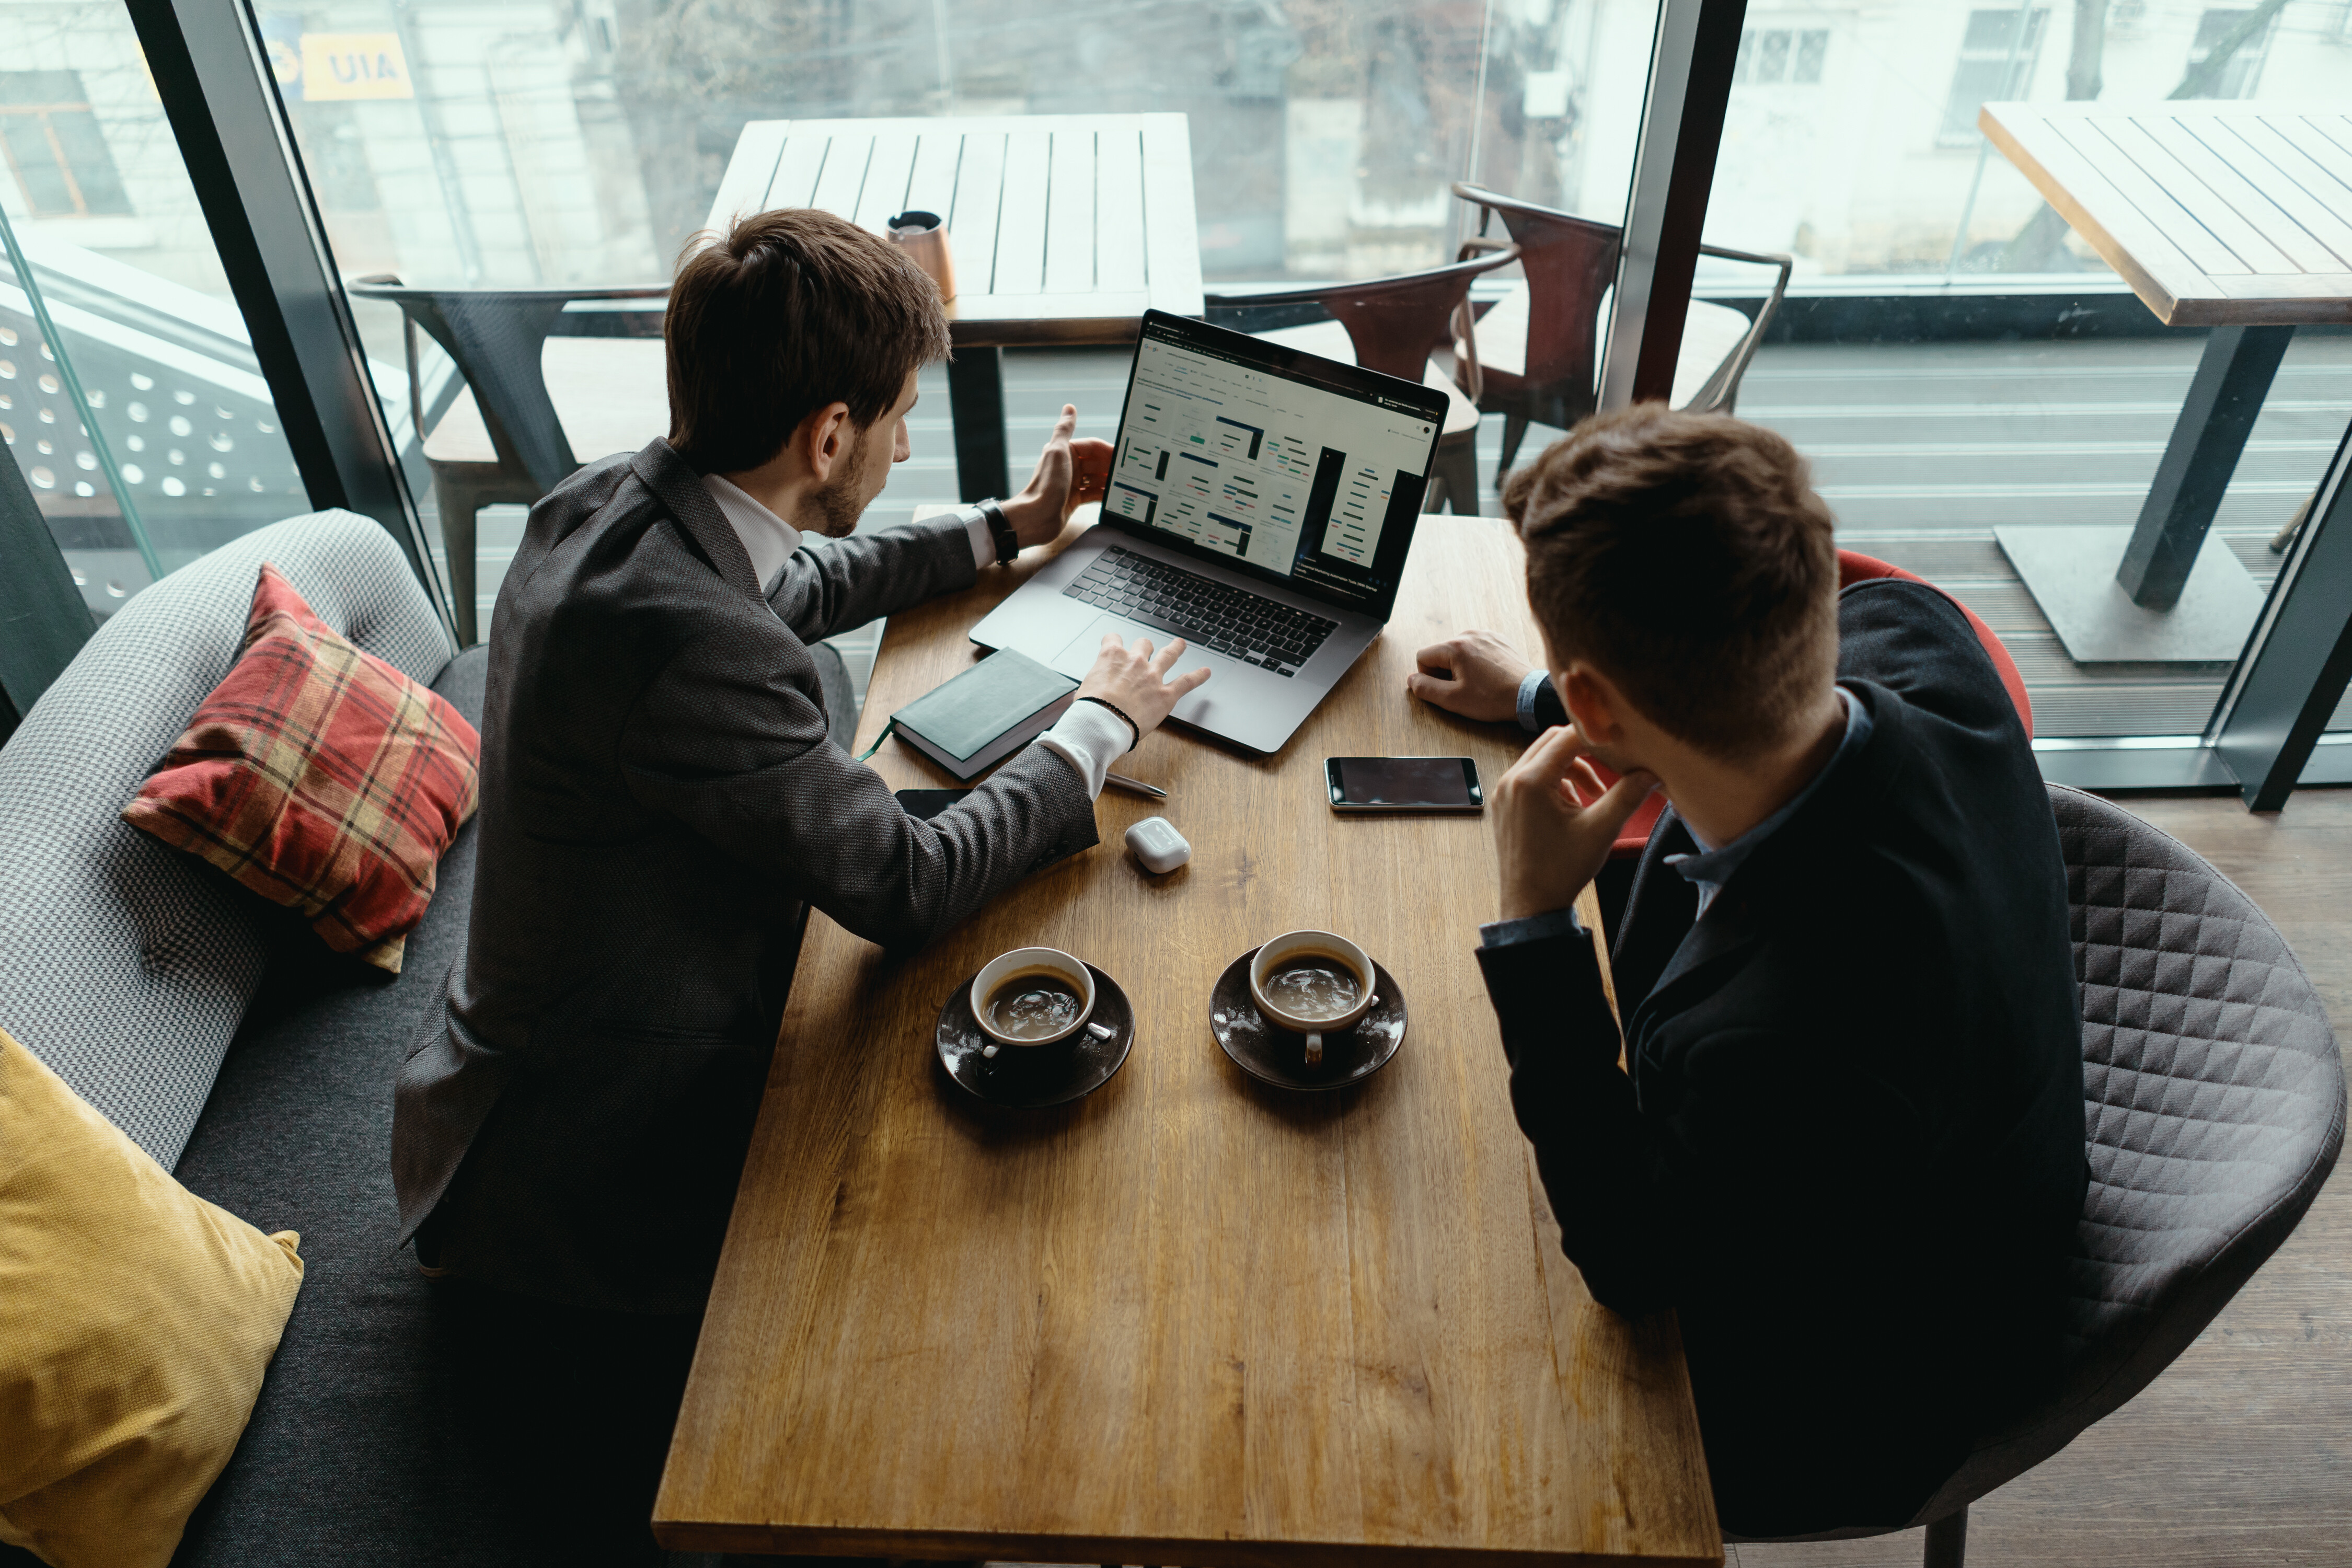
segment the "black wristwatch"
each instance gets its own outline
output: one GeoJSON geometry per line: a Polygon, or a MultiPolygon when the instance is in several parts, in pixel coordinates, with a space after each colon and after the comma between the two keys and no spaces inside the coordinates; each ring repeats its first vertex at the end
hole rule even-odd
{"type": "Polygon", "coordinates": [[[986,524],[996,546],[998,564],[1009,563],[1015,559],[1021,548],[1016,533],[998,501],[992,500],[982,500],[973,504],[986,524]]]}

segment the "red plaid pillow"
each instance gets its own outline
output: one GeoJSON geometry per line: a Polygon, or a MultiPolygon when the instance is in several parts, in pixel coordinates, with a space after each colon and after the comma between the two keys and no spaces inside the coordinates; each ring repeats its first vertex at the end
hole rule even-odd
{"type": "Polygon", "coordinates": [[[447,701],[327,627],[273,565],[262,565],[240,659],[198,710],[158,771],[121,815],[131,825],[212,863],[259,895],[306,914],[328,946],[394,973],[401,969],[405,934],[420,921],[435,889],[437,860],[478,804],[479,740],[477,731],[447,701]]]}

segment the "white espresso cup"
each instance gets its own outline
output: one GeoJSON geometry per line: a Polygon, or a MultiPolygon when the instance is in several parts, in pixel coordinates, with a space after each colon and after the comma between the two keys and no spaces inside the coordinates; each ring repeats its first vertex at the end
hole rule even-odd
{"type": "Polygon", "coordinates": [[[1068,1038],[1089,1021],[1096,1003],[1096,984],[1085,963],[1066,952],[1046,947],[1026,947],[1007,952],[983,966],[971,985],[970,1004],[978,1026],[992,1043],[982,1054],[993,1056],[999,1047],[1028,1048],[1054,1044],[1068,1038]],[[1031,975],[1058,981],[1077,994],[1076,1014],[1059,1028],[1042,1034],[1010,1034],[992,1017],[991,1001],[1011,983],[1031,975]]]}
{"type": "Polygon", "coordinates": [[[1306,1036],[1306,1062],[1311,1066],[1321,1062],[1324,1037],[1349,1030],[1378,999],[1374,993],[1374,968],[1368,955],[1354,942],[1328,931],[1304,929],[1281,934],[1261,945],[1249,968],[1251,996],[1264,1017],[1282,1028],[1306,1036]],[[1310,956],[1322,957],[1352,973],[1359,989],[1354,1004],[1344,1012],[1310,1016],[1291,1010],[1269,994],[1265,984],[1275,971],[1292,960],[1310,956]]]}

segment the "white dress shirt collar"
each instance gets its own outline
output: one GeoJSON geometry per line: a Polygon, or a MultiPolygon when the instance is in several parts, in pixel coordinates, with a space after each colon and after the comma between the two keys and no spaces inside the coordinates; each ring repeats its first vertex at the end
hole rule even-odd
{"type": "Polygon", "coordinates": [[[801,531],[730,481],[715,473],[703,476],[703,483],[748,553],[763,597],[774,592],[786,563],[800,544],[801,531]]]}

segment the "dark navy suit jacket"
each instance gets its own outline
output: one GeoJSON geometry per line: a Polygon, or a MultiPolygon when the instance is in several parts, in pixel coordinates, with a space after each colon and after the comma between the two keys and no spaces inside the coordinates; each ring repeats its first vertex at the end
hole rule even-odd
{"type": "Polygon", "coordinates": [[[1731,876],[1700,919],[1694,887],[1664,861],[1698,846],[1669,810],[1641,860],[1612,957],[1629,1070],[1589,940],[1560,935],[1480,951],[1511,1069],[1511,1093],[1574,1260],[1597,1300],[1624,1312],[1677,1310],[1719,1511],[1727,1531],[1755,1537],[1906,1521],[1983,1436],[2054,1373],[2064,1265],[2087,1182],[2078,1005],[2063,865],[2047,795],[2008,695],[1964,616],[1931,587],[1887,578],[1855,584],[1840,597],[1840,680],[1872,717],[1871,735],[1731,876]]]}

